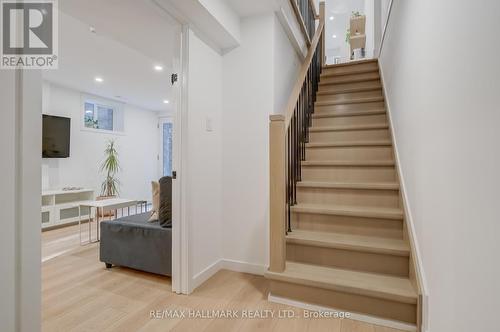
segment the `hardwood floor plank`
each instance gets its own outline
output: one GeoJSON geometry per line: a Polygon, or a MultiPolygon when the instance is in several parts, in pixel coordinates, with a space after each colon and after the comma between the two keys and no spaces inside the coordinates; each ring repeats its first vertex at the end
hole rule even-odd
{"type": "MultiPolygon", "coordinates": [[[[367,326],[336,319],[307,319],[303,317],[303,310],[266,301],[270,282],[263,277],[224,270],[220,271],[189,296],[175,294],[171,292],[171,278],[165,277],[125,268],[115,267],[108,269],[98,259],[98,244],[81,247],[77,242],[63,249],[69,251],[42,262],[42,331],[50,332],[93,331],[105,332],[168,331],[280,331],[343,332],[347,331],[362,332],[367,326]],[[179,318],[151,319],[151,310],[238,310],[240,316],[242,311],[273,310],[276,314],[280,310],[294,310],[298,316],[291,319],[270,318],[240,319],[201,319],[179,318]]],[[[60,237],[71,237],[71,232],[78,234],[78,229],[73,226],[67,228],[43,232],[43,246],[50,247],[51,240],[58,242],[60,237]]],[[[399,332],[394,330],[372,326],[371,332],[399,332]]]]}

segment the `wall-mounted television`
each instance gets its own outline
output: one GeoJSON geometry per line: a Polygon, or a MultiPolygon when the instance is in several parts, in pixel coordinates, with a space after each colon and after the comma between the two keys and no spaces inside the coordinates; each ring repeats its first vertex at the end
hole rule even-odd
{"type": "Polygon", "coordinates": [[[42,158],[68,158],[70,155],[70,135],[71,119],[57,116],[43,115],[42,142],[42,158]]]}

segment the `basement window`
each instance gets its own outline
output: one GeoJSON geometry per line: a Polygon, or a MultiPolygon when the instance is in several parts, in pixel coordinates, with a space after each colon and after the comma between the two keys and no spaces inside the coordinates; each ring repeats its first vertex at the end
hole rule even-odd
{"type": "Polygon", "coordinates": [[[120,106],[116,105],[93,101],[94,100],[85,100],[83,104],[84,111],[83,122],[84,128],[87,130],[105,132],[123,132],[123,113],[120,106]]]}
{"type": "Polygon", "coordinates": [[[99,129],[104,130],[113,131],[113,116],[114,110],[112,107],[103,105],[96,104],[89,102],[85,102],[85,117],[84,119],[86,128],[99,129]]]}

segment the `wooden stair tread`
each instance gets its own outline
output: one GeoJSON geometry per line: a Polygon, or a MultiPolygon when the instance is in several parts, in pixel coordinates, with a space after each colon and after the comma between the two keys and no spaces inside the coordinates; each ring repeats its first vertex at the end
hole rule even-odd
{"type": "Polygon", "coordinates": [[[365,207],[345,206],[340,206],[320,204],[308,204],[300,203],[291,207],[291,211],[297,213],[312,214],[329,215],[346,216],[359,217],[383,219],[403,220],[403,211],[398,208],[365,207]]]}
{"type": "Polygon", "coordinates": [[[375,72],[377,73],[379,72],[378,68],[370,68],[368,69],[354,69],[349,71],[334,73],[328,73],[324,72],[321,74],[321,78],[327,78],[338,77],[343,76],[360,74],[371,73],[375,72]]]}
{"type": "Polygon", "coordinates": [[[374,91],[381,90],[382,88],[381,84],[377,84],[373,86],[360,87],[342,88],[338,88],[334,90],[324,89],[325,88],[320,89],[317,93],[319,95],[333,95],[350,93],[363,92],[374,91]]]}
{"type": "Polygon", "coordinates": [[[306,167],[309,166],[346,166],[369,167],[390,167],[395,166],[395,162],[390,160],[389,161],[385,160],[346,160],[328,161],[316,160],[314,161],[308,160],[302,161],[301,165],[306,167]]]}
{"type": "Polygon", "coordinates": [[[330,81],[320,81],[318,86],[333,85],[350,83],[354,83],[372,81],[379,81],[380,77],[378,73],[375,75],[370,76],[372,77],[347,77],[349,76],[339,77],[338,79],[330,81]]]}
{"type": "Polygon", "coordinates": [[[389,140],[367,140],[365,141],[356,141],[324,142],[310,143],[306,143],[306,148],[319,148],[340,147],[373,147],[388,146],[392,146],[392,142],[389,140]]]}
{"type": "Polygon", "coordinates": [[[398,183],[384,182],[377,182],[355,183],[344,182],[310,181],[301,181],[297,183],[297,187],[304,188],[321,188],[344,189],[348,189],[371,190],[399,190],[400,188],[398,183]]]}
{"type": "Polygon", "coordinates": [[[385,109],[381,108],[383,109],[379,109],[360,111],[325,111],[318,113],[313,113],[311,118],[315,118],[346,117],[358,116],[375,115],[386,114],[386,113],[385,109]]]}
{"type": "Polygon", "coordinates": [[[390,124],[386,123],[382,123],[380,124],[372,124],[350,125],[333,126],[323,127],[316,127],[314,126],[309,128],[309,132],[315,132],[338,131],[350,131],[365,130],[384,129],[388,129],[390,124]]]}
{"type": "Polygon", "coordinates": [[[326,232],[319,232],[303,230],[294,230],[288,233],[286,237],[287,243],[312,246],[356,251],[408,257],[410,252],[410,249],[408,243],[401,239],[395,239],[375,237],[336,233],[326,232]]]}
{"type": "Polygon", "coordinates": [[[359,104],[366,103],[379,102],[384,101],[384,97],[380,95],[380,97],[356,98],[348,99],[338,101],[334,100],[330,101],[318,101],[315,103],[317,107],[318,106],[338,105],[353,104],[359,104]]]}
{"type": "Polygon", "coordinates": [[[368,63],[372,62],[376,62],[379,60],[375,59],[360,59],[362,60],[357,60],[343,63],[337,64],[332,64],[323,66],[324,69],[329,69],[342,67],[351,66],[368,63]]]}
{"type": "Polygon", "coordinates": [[[332,290],[342,292],[361,295],[404,303],[413,304],[417,304],[417,295],[409,279],[356,271],[291,262],[287,261],[285,271],[280,273],[267,271],[265,276],[273,280],[332,290]]]}

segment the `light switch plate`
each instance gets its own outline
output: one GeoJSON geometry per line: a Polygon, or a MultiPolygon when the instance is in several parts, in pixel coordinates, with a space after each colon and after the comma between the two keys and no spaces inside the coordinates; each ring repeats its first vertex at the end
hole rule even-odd
{"type": "Polygon", "coordinates": [[[212,118],[208,117],[206,119],[206,131],[208,132],[212,132],[213,130],[213,125],[212,118]]]}

